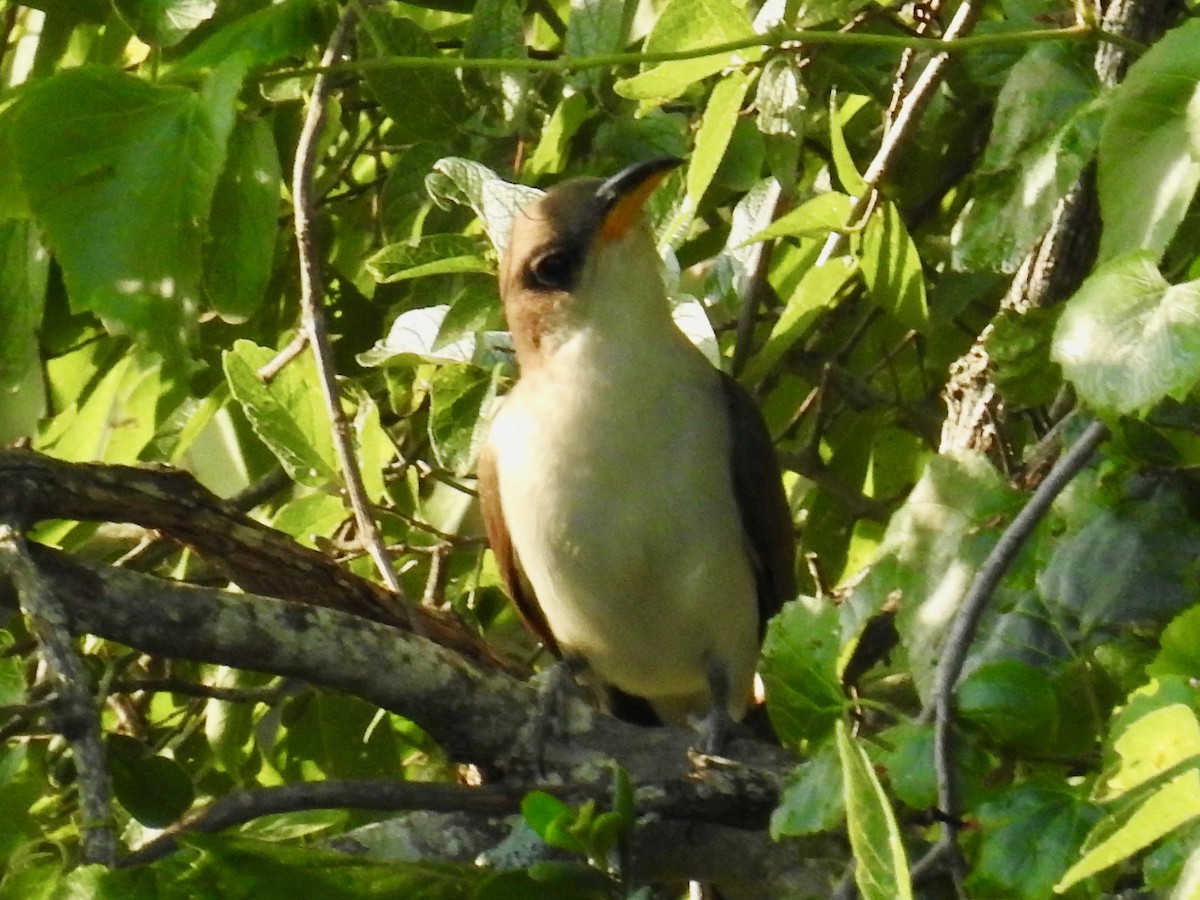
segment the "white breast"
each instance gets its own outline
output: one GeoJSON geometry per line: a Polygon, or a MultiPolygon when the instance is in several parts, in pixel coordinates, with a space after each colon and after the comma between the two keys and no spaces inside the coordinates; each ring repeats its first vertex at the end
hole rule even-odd
{"type": "Polygon", "coordinates": [[[754,580],[731,480],[728,423],[718,375],[682,337],[661,342],[607,342],[584,330],[565,341],[548,361],[519,382],[496,417],[489,439],[496,457],[501,504],[516,553],[561,648],[583,655],[601,679],[667,707],[701,711],[707,707],[706,658],[724,663],[734,688],[730,711],[740,716],[749,693],[757,654],[757,605],[754,580]]]}

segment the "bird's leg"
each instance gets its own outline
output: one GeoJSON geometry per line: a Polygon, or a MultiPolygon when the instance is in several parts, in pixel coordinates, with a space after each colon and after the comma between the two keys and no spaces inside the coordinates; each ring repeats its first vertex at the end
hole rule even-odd
{"type": "Polygon", "coordinates": [[[706,655],[705,666],[711,699],[711,709],[699,724],[700,740],[698,750],[705,755],[717,755],[722,751],[736,725],[728,709],[728,704],[730,688],[728,671],[724,663],[710,653],[706,655]]]}

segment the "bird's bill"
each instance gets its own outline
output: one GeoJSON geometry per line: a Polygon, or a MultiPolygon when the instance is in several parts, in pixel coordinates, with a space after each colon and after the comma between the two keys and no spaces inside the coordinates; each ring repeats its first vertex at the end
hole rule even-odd
{"type": "Polygon", "coordinates": [[[671,170],[681,165],[682,161],[672,157],[662,157],[634,164],[604,182],[597,190],[597,194],[611,203],[604,217],[598,237],[603,243],[622,239],[637,220],[646,201],[671,170]]]}

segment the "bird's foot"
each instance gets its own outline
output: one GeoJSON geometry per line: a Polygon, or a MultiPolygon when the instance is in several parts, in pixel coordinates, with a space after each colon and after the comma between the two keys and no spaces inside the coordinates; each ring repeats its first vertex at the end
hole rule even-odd
{"type": "Polygon", "coordinates": [[[721,703],[713,706],[709,712],[699,723],[697,727],[699,734],[696,750],[700,753],[708,756],[719,756],[728,744],[735,728],[736,724],[725,705],[721,703]]]}

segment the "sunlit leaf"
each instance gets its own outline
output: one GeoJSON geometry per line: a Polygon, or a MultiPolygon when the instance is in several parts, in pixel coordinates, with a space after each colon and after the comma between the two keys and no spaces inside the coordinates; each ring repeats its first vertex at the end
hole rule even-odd
{"type": "Polygon", "coordinates": [[[1135,61],[1115,92],[1100,135],[1097,184],[1104,227],[1101,234],[1100,256],[1103,261],[1114,260],[1131,251],[1146,250],[1152,260],[1160,257],[1182,220],[1200,183],[1200,56],[1195,52],[1200,36],[1200,21],[1188,20],[1172,31],[1135,61]]]}
{"type": "Polygon", "coordinates": [[[837,745],[842,767],[846,808],[847,829],[856,860],[854,878],[864,900],[910,900],[913,895],[907,859],[891,804],[864,750],[850,734],[844,722],[839,720],[836,731],[837,745]]]}
{"type": "Polygon", "coordinates": [[[1136,251],[1109,261],[1088,278],[1068,303],[1056,328],[1052,353],[1085,401],[1102,411],[1126,414],[1144,412],[1167,397],[1184,398],[1200,378],[1200,281],[1171,286],[1158,271],[1151,251],[1136,251]]]}

